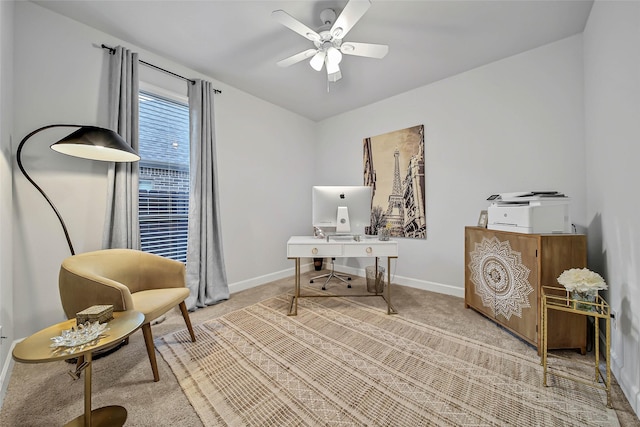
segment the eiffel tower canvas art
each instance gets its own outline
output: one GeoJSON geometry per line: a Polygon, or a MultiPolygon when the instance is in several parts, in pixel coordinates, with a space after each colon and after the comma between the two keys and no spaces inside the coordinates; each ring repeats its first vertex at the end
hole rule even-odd
{"type": "Polygon", "coordinates": [[[377,234],[379,228],[389,228],[391,237],[426,238],[426,217],[424,155],[424,124],[363,139],[364,184],[372,187],[372,205],[371,223],[367,234],[377,234]]]}

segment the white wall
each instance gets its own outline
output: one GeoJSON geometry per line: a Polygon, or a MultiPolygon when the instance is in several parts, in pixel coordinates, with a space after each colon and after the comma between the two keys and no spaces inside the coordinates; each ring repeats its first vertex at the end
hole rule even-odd
{"type": "MultiPolygon", "coordinates": [[[[122,44],[140,53],[141,59],[191,78],[202,77],[212,81],[223,93],[216,96],[216,128],[224,250],[228,278],[232,291],[293,274],[293,264],[286,259],[286,240],[291,233],[308,233],[308,207],[298,202],[308,199],[311,180],[314,123],[295,114],[284,110],[117,39],[28,2],[16,2],[15,7],[15,76],[14,129],[19,138],[41,126],[53,123],[106,124],[106,104],[107,52],[96,46],[122,44]]],[[[60,263],[69,253],[60,226],[48,205],[15,167],[15,192],[13,260],[14,264],[14,322],[18,338],[63,319],[57,285],[57,277],[60,263]]],[[[100,248],[105,205],[106,164],[61,155],[47,148],[57,137],[70,133],[53,129],[39,134],[30,140],[23,152],[23,163],[30,174],[45,190],[65,219],[77,253],[100,248]]],[[[173,88],[187,83],[173,77],[145,74],[153,83],[173,88]]]]}
{"type": "MultiPolygon", "coordinates": [[[[0,338],[0,363],[8,359],[10,347],[13,340],[13,292],[12,269],[12,208],[13,204],[12,189],[13,180],[11,167],[12,157],[12,130],[13,112],[12,108],[13,92],[12,86],[13,76],[13,2],[0,2],[0,324],[2,328],[1,335],[7,338],[0,338]]],[[[6,387],[5,369],[1,368],[2,372],[0,379],[0,401],[6,387]]]]}
{"type": "Polygon", "coordinates": [[[597,1],[593,7],[584,33],[585,81],[587,217],[589,227],[589,264],[604,275],[609,287],[606,297],[616,315],[612,332],[612,360],[614,373],[637,414],[640,410],[640,280],[640,201],[637,188],[640,177],[639,161],[640,153],[640,2],[597,1]]]}
{"type": "Polygon", "coordinates": [[[421,124],[425,125],[425,166],[427,229],[427,240],[401,239],[396,271],[398,283],[460,296],[464,295],[464,226],[477,224],[480,210],[488,208],[487,197],[492,194],[512,191],[557,190],[572,197],[571,218],[583,231],[586,224],[585,216],[584,123],[583,113],[582,36],[573,37],[511,57],[321,122],[316,160],[316,182],[322,184],[362,184],[362,138],[421,124]]]}

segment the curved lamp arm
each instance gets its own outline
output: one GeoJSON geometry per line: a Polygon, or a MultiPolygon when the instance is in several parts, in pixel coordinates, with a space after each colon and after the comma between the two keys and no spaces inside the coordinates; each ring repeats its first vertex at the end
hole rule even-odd
{"type": "Polygon", "coordinates": [[[31,132],[22,139],[17,149],[17,164],[25,178],[38,190],[52,208],[58,219],[65,235],[71,255],[76,255],[65,223],[61,215],[53,203],[42,189],[27,173],[22,163],[21,155],[23,147],[27,141],[36,134],[47,129],[57,127],[75,127],[79,129],[51,146],[55,151],[70,155],[88,159],[108,161],[136,161],[140,159],[136,152],[115,132],[107,129],[97,127],[72,124],[54,124],[41,127],[31,132]]]}

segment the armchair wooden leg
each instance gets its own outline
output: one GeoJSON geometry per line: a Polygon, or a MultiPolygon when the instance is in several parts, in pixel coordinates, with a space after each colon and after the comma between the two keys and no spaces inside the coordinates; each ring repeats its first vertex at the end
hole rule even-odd
{"type": "Polygon", "coordinates": [[[156,359],[153,338],[150,323],[147,323],[142,326],[142,329],[146,346],[154,378],[154,382],[159,382],[159,377],[156,359]]]}
{"type": "Polygon", "coordinates": [[[191,337],[192,342],[196,341],[195,335],[191,324],[190,319],[186,305],[184,301],[179,304],[179,305],[181,312],[189,332],[191,337]]]}

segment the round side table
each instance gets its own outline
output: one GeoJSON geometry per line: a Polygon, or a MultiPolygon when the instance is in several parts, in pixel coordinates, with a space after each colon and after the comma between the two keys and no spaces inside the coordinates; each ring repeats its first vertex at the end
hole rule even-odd
{"type": "Polygon", "coordinates": [[[107,347],[126,338],[138,329],[144,321],[144,315],[137,311],[113,312],[114,319],[108,322],[108,329],[96,343],[71,353],[51,348],[51,338],[60,335],[62,331],[70,329],[76,325],[76,319],[71,319],[54,325],[33,334],[16,345],[13,351],[13,357],[16,361],[26,363],[42,363],[63,360],[73,357],[84,357],[83,371],[84,375],[84,414],[67,423],[65,427],[75,427],[122,426],[127,419],[127,412],[125,408],[120,406],[108,406],[91,410],[91,399],[92,353],[96,351],[107,347]]]}

